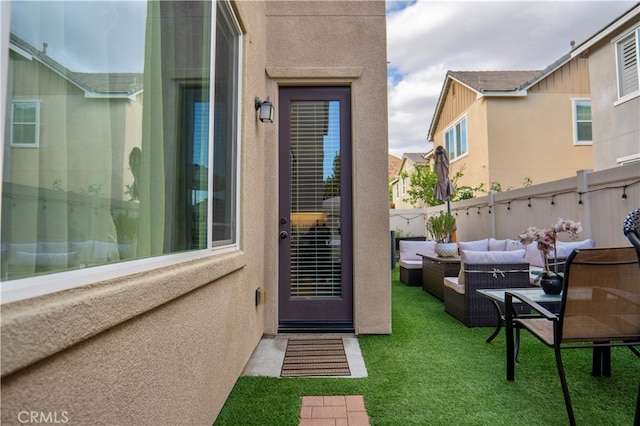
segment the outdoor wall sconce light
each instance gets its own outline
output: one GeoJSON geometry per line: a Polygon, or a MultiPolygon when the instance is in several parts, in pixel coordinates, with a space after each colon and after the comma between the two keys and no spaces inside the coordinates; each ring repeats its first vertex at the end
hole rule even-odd
{"type": "Polygon", "coordinates": [[[274,113],[274,108],[268,97],[265,101],[261,101],[259,97],[255,97],[255,106],[256,110],[259,110],[259,118],[261,122],[266,123],[273,123],[274,113]]]}

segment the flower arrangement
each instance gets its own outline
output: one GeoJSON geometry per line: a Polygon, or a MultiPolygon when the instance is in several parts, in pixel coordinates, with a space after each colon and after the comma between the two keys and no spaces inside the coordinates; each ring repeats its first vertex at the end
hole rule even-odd
{"type": "Polygon", "coordinates": [[[552,272],[549,263],[549,255],[552,249],[555,254],[556,252],[557,235],[562,232],[567,232],[572,240],[576,240],[582,229],[581,223],[570,220],[559,218],[557,222],[550,228],[546,229],[541,229],[534,227],[527,228],[524,233],[518,236],[520,241],[525,244],[537,242],[537,247],[542,253],[545,264],[545,270],[531,272],[537,275],[535,282],[539,282],[543,275],[550,276],[563,276],[563,273],[558,272],[558,264],[554,262],[554,269],[552,272]]]}

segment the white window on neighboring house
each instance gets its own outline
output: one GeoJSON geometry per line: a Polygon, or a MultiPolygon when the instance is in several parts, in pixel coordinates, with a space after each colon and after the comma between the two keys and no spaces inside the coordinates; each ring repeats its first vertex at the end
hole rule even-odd
{"type": "Polygon", "coordinates": [[[640,78],[640,59],[639,48],[640,28],[636,29],[616,42],[617,71],[618,81],[618,98],[621,99],[629,96],[638,94],[640,90],[639,82],[640,78]]]}
{"type": "Polygon", "coordinates": [[[574,145],[588,145],[592,144],[592,126],[591,103],[590,99],[572,99],[573,121],[573,125],[574,145]]]}
{"type": "Polygon", "coordinates": [[[406,193],[406,178],[403,177],[402,180],[402,194],[405,195],[406,193]]]}
{"type": "Polygon", "coordinates": [[[399,188],[399,184],[397,183],[395,184],[395,188],[396,198],[398,199],[400,197],[399,188]]]}
{"type": "Polygon", "coordinates": [[[456,123],[444,132],[445,150],[446,148],[450,161],[467,153],[468,150],[467,145],[467,127],[466,116],[456,123]]]}
{"type": "Polygon", "coordinates": [[[39,147],[40,103],[36,100],[13,100],[11,106],[11,140],[10,145],[13,147],[39,147]]]}

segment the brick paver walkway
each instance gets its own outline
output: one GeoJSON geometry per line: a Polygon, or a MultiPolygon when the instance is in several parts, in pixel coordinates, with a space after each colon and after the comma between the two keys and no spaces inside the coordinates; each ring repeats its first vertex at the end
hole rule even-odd
{"type": "Polygon", "coordinates": [[[363,395],[350,395],[348,396],[304,396],[302,402],[299,426],[370,426],[369,418],[365,408],[363,395]]]}

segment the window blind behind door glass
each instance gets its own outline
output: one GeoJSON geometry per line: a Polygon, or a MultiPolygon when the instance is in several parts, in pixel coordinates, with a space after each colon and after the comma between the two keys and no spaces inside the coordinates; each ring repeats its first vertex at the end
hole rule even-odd
{"type": "Polygon", "coordinates": [[[304,298],[341,297],[340,236],[340,166],[339,101],[292,101],[291,106],[290,136],[291,144],[291,168],[290,172],[291,210],[291,296],[304,298]]]}

